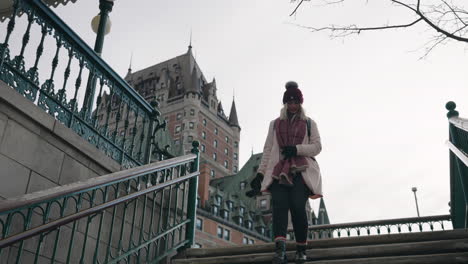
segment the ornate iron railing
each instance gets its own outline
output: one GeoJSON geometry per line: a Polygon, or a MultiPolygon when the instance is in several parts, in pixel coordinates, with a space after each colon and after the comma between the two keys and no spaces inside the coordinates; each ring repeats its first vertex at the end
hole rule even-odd
{"type": "Polygon", "coordinates": [[[450,111],[446,114],[449,119],[449,140],[447,144],[450,150],[450,178],[451,198],[450,202],[452,219],[454,228],[468,228],[468,146],[468,120],[459,117],[459,113],[455,109],[457,105],[453,102],[448,102],[446,105],[446,109],[450,111]]]}
{"type": "Polygon", "coordinates": [[[133,89],[108,65],[89,46],[40,0],[14,0],[13,12],[8,21],[3,42],[0,46],[0,79],[48,113],[126,168],[148,163],[151,159],[151,140],[157,130],[166,126],[158,118],[160,114],[156,109],[156,102],[151,105],[146,101],[133,89]],[[93,95],[97,90],[97,98],[93,95]]]}
{"type": "Polygon", "coordinates": [[[27,195],[19,199],[2,201],[0,205],[0,262],[4,260],[8,263],[121,263],[157,263],[178,249],[192,245],[194,240],[197,180],[199,174],[198,167],[199,161],[198,142],[194,142],[192,154],[142,166],[77,183],[27,195]]]}
{"type": "MultiPolygon", "coordinates": [[[[308,233],[308,239],[335,238],[357,236],[364,236],[390,234],[414,232],[418,232],[440,230],[444,230],[451,227],[450,221],[451,219],[450,215],[439,215],[435,216],[417,217],[368,221],[325,225],[317,225],[309,226],[308,233]]],[[[293,235],[292,230],[289,230],[289,235],[293,235]]]]}

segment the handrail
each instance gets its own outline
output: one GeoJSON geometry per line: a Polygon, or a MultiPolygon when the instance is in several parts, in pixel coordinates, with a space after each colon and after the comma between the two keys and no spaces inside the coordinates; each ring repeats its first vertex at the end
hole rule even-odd
{"type": "Polygon", "coordinates": [[[92,62],[101,67],[103,71],[109,73],[113,79],[119,83],[125,90],[129,94],[137,100],[145,110],[151,113],[155,112],[155,109],[134,90],[130,85],[105,62],[101,57],[97,55],[91,47],[84,41],[58,16],[40,0],[30,0],[30,4],[34,5],[38,8],[37,10],[47,17],[51,18],[49,22],[54,25],[54,29],[62,31],[62,33],[65,33],[65,37],[69,37],[71,41],[75,42],[81,50],[92,62]]]}
{"type": "Polygon", "coordinates": [[[98,186],[103,187],[150,173],[151,173],[157,170],[162,170],[175,165],[193,160],[196,158],[196,154],[189,154],[187,155],[145,165],[138,167],[116,172],[103,176],[96,177],[82,182],[78,182],[62,186],[57,187],[47,190],[29,194],[27,194],[16,199],[4,200],[0,201],[0,215],[7,213],[13,209],[20,209],[29,206],[38,202],[47,202],[56,198],[79,193],[80,192],[84,192],[98,186]]]}
{"type": "Polygon", "coordinates": [[[0,248],[10,246],[22,240],[24,240],[40,234],[44,232],[50,231],[84,217],[99,213],[107,209],[136,198],[139,196],[150,193],[159,189],[161,189],[174,184],[179,183],[199,175],[199,172],[195,172],[189,174],[151,187],[138,192],[136,192],[109,202],[101,204],[96,206],[79,212],[56,220],[48,223],[12,236],[0,240],[0,248]]]}
{"type": "Polygon", "coordinates": [[[71,259],[79,259],[80,264],[91,257],[94,263],[115,263],[124,260],[128,262],[135,258],[146,263],[157,263],[171,252],[194,244],[196,197],[199,172],[199,142],[193,141],[191,154],[118,172],[62,187],[58,187],[28,195],[1,203],[0,222],[0,259],[8,258],[7,263],[21,263],[25,250],[35,254],[35,262],[41,257],[48,258],[51,263],[58,261],[69,263],[71,259]],[[44,244],[52,244],[53,251],[42,252],[44,244]],[[13,247],[17,248],[14,254],[8,249],[13,247]],[[91,245],[91,238],[100,242],[91,245]]]}
{"type": "Polygon", "coordinates": [[[150,104],[119,75],[59,17],[40,0],[14,0],[14,11],[8,22],[5,40],[0,45],[0,79],[20,94],[113,159],[124,168],[136,167],[150,162],[152,158],[163,159],[169,157],[166,146],[159,147],[155,139],[155,133],[167,126],[161,119],[161,114],[157,108],[158,104],[154,99],[150,104]],[[19,21],[25,21],[27,25],[20,45],[18,38],[21,34],[22,28],[14,28],[19,21]],[[33,48],[36,52],[35,56],[25,56],[24,52],[33,48]],[[19,55],[8,47],[21,45],[19,55]],[[43,55],[52,53],[53,57],[49,64],[43,62],[52,58],[43,55]],[[38,28],[41,33],[40,37],[35,33],[38,28]],[[33,36],[38,41],[29,41],[33,36]],[[51,64],[51,72],[46,70],[51,64]]]}
{"type": "Polygon", "coordinates": [[[448,119],[449,123],[454,124],[452,125],[456,126],[456,127],[468,132],[468,119],[464,118],[456,117],[452,117],[448,119]]]}
{"type": "Polygon", "coordinates": [[[461,151],[452,143],[448,140],[447,139],[446,144],[452,152],[453,153],[466,165],[464,166],[468,166],[468,156],[461,151]]]}

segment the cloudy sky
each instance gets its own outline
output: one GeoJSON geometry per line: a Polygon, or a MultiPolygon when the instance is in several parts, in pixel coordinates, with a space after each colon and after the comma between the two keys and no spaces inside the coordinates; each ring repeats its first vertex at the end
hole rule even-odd
{"type": "MultiPolygon", "coordinates": [[[[415,202],[411,188],[416,185],[421,215],[448,214],[449,184],[448,150],[444,143],[448,137],[445,103],[450,100],[457,102],[461,116],[468,116],[468,102],[461,98],[468,98],[468,57],[465,44],[453,42],[440,46],[423,59],[425,44],[434,33],[421,24],[410,29],[368,33],[332,40],[326,32],[312,33],[293,24],[320,26],[353,23],[364,25],[379,25],[394,22],[410,22],[413,16],[405,10],[388,5],[385,1],[353,1],[354,5],[321,6],[306,2],[295,17],[288,17],[295,5],[286,0],[236,0],[178,0],[174,1],[148,0],[131,1],[117,0],[111,13],[112,31],[105,39],[103,57],[118,73],[125,75],[133,52],[133,70],[139,70],[186,52],[191,32],[195,56],[207,79],[217,78],[218,94],[227,113],[235,94],[239,120],[242,128],[240,161],[243,165],[252,153],[261,152],[266,135],[268,122],[278,116],[285,82],[289,80],[297,81],[304,94],[304,106],[310,116],[317,122],[322,139],[323,150],[318,159],[322,171],[325,199],[330,218],[333,223],[416,216],[415,202]]],[[[90,27],[90,21],[98,12],[98,1],[81,1],[55,10],[85,41],[93,45],[95,36],[90,27]]]]}

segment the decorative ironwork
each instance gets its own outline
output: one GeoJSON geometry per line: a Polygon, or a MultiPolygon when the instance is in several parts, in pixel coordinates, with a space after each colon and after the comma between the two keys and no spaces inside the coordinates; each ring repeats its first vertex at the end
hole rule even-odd
{"type": "MultiPolygon", "coordinates": [[[[308,238],[311,239],[334,238],[344,237],[377,235],[388,234],[414,232],[432,231],[439,230],[444,230],[451,227],[451,215],[438,215],[436,216],[417,217],[407,218],[391,219],[350,223],[321,225],[317,225],[309,226],[308,233],[308,238]]],[[[292,230],[288,230],[289,236],[293,236],[292,230]]]]}
{"type": "MultiPolygon", "coordinates": [[[[35,103],[46,112],[74,131],[90,143],[94,145],[126,168],[150,162],[151,146],[157,144],[152,142],[153,128],[157,131],[162,128],[153,124],[159,124],[159,113],[156,108],[147,102],[117,74],[80,38],[40,0],[14,0],[13,13],[8,22],[5,39],[0,45],[0,78],[25,97],[35,103]],[[22,34],[20,53],[13,57],[9,48],[17,23],[22,21],[26,17],[26,30],[22,34]],[[24,56],[31,38],[38,37],[38,43],[35,56],[29,58],[24,56]],[[51,69],[45,69],[40,62],[44,53],[53,55],[50,63],[51,69]],[[83,90],[82,83],[82,77],[87,71],[91,78],[83,90]],[[90,92],[94,90],[96,83],[99,87],[99,93],[95,103],[90,92]],[[32,34],[34,27],[40,27],[40,35],[32,34]],[[51,38],[55,45],[49,46],[51,38]],[[84,99],[80,97],[85,89],[84,99]],[[19,18],[17,14],[27,14],[19,18]],[[49,75],[47,79],[43,80],[45,74],[49,75]],[[72,78],[76,78],[73,87],[72,78]],[[27,69],[26,65],[33,65],[27,69]]],[[[168,152],[160,152],[166,158],[171,156],[168,152]]]]}
{"type": "Polygon", "coordinates": [[[450,205],[454,228],[468,228],[468,164],[463,162],[468,158],[468,120],[459,117],[459,113],[455,109],[457,105],[453,102],[448,102],[446,105],[446,109],[450,111],[446,114],[449,119],[449,128],[450,156],[450,182],[451,196],[450,205]]]}
{"type": "Polygon", "coordinates": [[[34,253],[34,263],[40,259],[52,263],[58,262],[69,263],[74,260],[83,263],[118,263],[122,261],[129,263],[157,263],[175,250],[192,245],[195,218],[197,178],[199,174],[198,167],[198,144],[194,142],[192,154],[138,167],[63,187],[58,191],[41,192],[34,195],[28,195],[17,200],[6,200],[0,206],[0,259],[10,263],[20,263],[26,259],[25,254],[34,253]]]}

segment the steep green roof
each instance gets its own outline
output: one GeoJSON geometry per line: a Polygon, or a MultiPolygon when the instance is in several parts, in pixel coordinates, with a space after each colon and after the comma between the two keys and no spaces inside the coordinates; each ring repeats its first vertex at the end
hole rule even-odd
{"type": "Polygon", "coordinates": [[[250,156],[250,158],[240,170],[237,174],[227,176],[222,178],[214,179],[210,181],[210,185],[217,189],[221,189],[225,195],[223,197],[223,201],[229,200],[229,198],[234,199],[234,206],[241,206],[245,207],[246,212],[251,211],[256,211],[256,199],[247,197],[245,194],[246,191],[250,190],[249,182],[255,177],[257,169],[261,161],[262,153],[261,153],[250,156]],[[244,189],[241,189],[241,182],[245,183],[244,189]],[[237,195],[236,199],[232,198],[237,195]]]}

